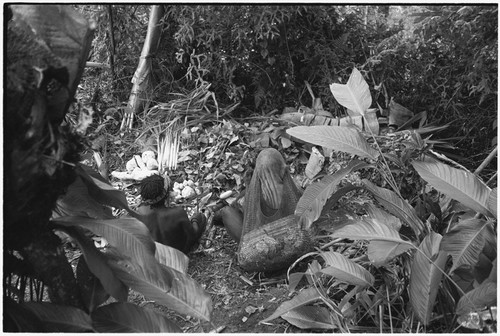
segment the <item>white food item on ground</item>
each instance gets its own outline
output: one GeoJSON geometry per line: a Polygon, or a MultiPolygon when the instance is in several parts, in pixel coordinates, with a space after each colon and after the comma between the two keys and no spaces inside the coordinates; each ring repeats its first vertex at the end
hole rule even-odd
{"type": "Polygon", "coordinates": [[[133,177],[131,178],[138,181],[142,181],[144,178],[160,173],[156,170],[144,170],[137,168],[130,174],[133,177]]]}
{"type": "Polygon", "coordinates": [[[128,172],[124,172],[115,171],[111,172],[111,175],[116,178],[121,180],[126,179],[130,179],[133,177],[128,172]]]}
{"type": "Polygon", "coordinates": [[[154,152],[150,150],[146,151],[143,151],[141,159],[142,157],[143,162],[147,162],[150,158],[155,159],[156,157],[154,152]]]}
{"type": "Polygon", "coordinates": [[[131,158],[126,164],[126,169],[127,173],[131,173],[134,169],[138,167],[138,166],[134,158],[131,158]]]}
{"type": "MultiPolygon", "coordinates": [[[[159,167],[157,160],[155,159],[155,155],[153,151],[146,151],[142,153],[142,157],[139,155],[134,155],[126,164],[126,171],[124,172],[114,171],[110,174],[114,177],[121,180],[132,180],[141,181],[145,178],[154,175],[158,175],[159,173],[158,169],[159,167]]],[[[166,181],[166,186],[168,186],[169,181],[166,181]]]]}
{"type": "Polygon", "coordinates": [[[231,196],[233,192],[232,190],[227,190],[229,191],[226,191],[220,194],[219,198],[221,199],[225,199],[231,196]]]}
{"type": "Polygon", "coordinates": [[[146,166],[144,162],[141,157],[142,156],[136,155],[134,155],[134,158],[139,168],[145,170],[146,168],[146,166]]]}
{"type": "Polygon", "coordinates": [[[196,193],[194,189],[189,186],[185,186],[182,190],[182,197],[186,198],[190,198],[191,197],[196,196],[196,193]]]}
{"type": "Polygon", "coordinates": [[[149,170],[157,170],[159,166],[157,160],[153,158],[149,158],[146,162],[146,168],[149,170]]]}

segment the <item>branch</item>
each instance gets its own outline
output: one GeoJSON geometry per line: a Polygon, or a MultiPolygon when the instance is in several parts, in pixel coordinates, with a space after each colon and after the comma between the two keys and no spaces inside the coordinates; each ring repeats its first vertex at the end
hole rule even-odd
{"type": "Polygon", "coordinates": [[[498,146],[495,147],[495,148],[488,156],[479,167],[475,170],[474,174],[477,175],[490,163],[497,154],[498,150],[498,146]]]}
{"type": "Polygon", "coordinates": [[[107,70],[111,69],[110,65],[106,64],[107,63],[92,62],[88,61],[90,62],[86,62],[85,67],[102,68],[109,69],[107,70]]]}

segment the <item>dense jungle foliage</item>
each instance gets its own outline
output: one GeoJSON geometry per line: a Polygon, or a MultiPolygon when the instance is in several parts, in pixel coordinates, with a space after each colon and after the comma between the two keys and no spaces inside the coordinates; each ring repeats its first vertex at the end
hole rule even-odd
{"type": "MultiPolygon", "coordinates": [[[[305,82],[309,83],[315,95],[322,99],[324,108],[338,117],[345,113],[329,92],[328,85],[346,81],[353,66],[357,67],[368,81],[374,100],[372,108],[387,109],[391,98],[415,113],[427,111],[427,123],[451,126],[438,135],[457,147],[448,152],[468,167],[485,157],[495,138],[497,115],[497,6],[254,6],[250,5],[184,6],[166,6],[161,44],[153,58],[156,87],[149,98],[153,102],[167,102],[176,92],[193,89],[198,81],[208,81],[220,105],[226,106],[236,102],[240,103],[233,115],[243,117],[267,113],[289,107],[312,106],[305,82]]],[[[87,99],[98,106],[101,113],[109,107],[115,107],[126,100],[130,92],[132,78],[146,33],[149,6],[111,6],[87,6],[82,9],[99,24],[90,61],[103,62],[114,59],[113,74],[96,69],[88,70],[89,81],[85,83],[87,99]],[[110,14],[114,25],[113,43],[110,43],[110,14]]]]}
{"type": "MultiPolygon", "coordinates": [[[[445,332],[496,332],[497,244],[497,97],[498,9],[496,5],[355,6],[351,5],[169,5],[67,5],[62,23],[47,22],[33,10],[14,6],[7,48],[9,94],[17,99],[8,111],[30,113],[26,120],[3,118],[26,126],[29,131],[9,131],[7,171],[3,178],[29,185],[41,175],[28,200],[16,193],[9,204],[38,211],[7,211],[4,237],[4,331],[42,332],[378,332],[382,333],[445,332]],[[279,271],[248,272],[238,265],[237,244],[220,222],[237,218],[234,210],[241,208],[258,152],[267,147],[279,149],[295,184],[303,190],[293,214],[298,228],[312,235],[315,246],[279,271]],[[135,210],[141,201],[136,173],[155,171],[167,178],[168,203],[206,214],[208,225],[196,249],[187,254],[155,241],[135,210]],[[47,60],[64,59],[66,48],[44,48],[64,36],[68,42],[76,36],[71,29],[80,25],[95,35],[81,80],[76,76],[77,93],[63,121],[49,115],[60,104],[51,85],[65,80],[57,70],[35,67],[41,77],[28,89],[37,99],[26,100],[20,80],[33,60],[14,29],[41,23],[49,33],[31,28],[31,38],[47,60]],[[140,63],[146,59],[152,75],[131,124],[124,127],[138,79],[140,63]],[[143,55],[151,29],[162,31],[153,54],[143,55]],[[155,168],[150,168],[145,149],[157,157],[155,168]],[[32,170],[16,170],[24,160],[32,170]],[[47,111],[49,120],[35,117],[47,111]],[[75,18],[81,15],[96,26],[75,18]],[[31,141],[34,133],[42,142],[31,141]],[[151,19],[160,12],[158,23],[151,19]]],[[[88,44],[75,43],[85,58],[88,44]]],[[[45,13],[58,16],[62,7],[53,7],[45,13]]],[[[76,69],[76,56],[69,61],[76,69]]],[[[65,103],[73,98],[62,94],[65,103]]]]}

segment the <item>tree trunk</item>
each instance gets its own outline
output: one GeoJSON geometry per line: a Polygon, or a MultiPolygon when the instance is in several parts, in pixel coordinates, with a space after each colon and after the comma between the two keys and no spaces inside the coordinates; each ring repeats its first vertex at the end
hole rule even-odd
{"type": "Polygon", "coordinates": [[[146,106],[147,93],[151,88],[151,58],[156,52],[160,41],[162,24],[161,26],[160,21],[164,14],[164,9],[163,5],[154,5],[151,9],[146,39],[142,50],[137,70],[134,74],[132,81],[133,85],[127,106],[125,115],[121,125],[121,129],[128,128],[132,128],[133,120],[134,115],[146,106]]]}

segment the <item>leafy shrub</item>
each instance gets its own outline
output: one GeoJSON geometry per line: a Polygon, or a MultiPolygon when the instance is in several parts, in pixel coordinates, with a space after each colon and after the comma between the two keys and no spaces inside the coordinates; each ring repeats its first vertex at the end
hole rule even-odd
{"type": "Polygon", "coordinates": [[[360,27],[359,11],[348,6],[212,6],[169,6],[167,10],[167,32],[173,32],[174,40],[167,36],[170,47],[174,41],[175,52],[180,49],[188,55],[203,55],[203,60],[200,65],[191,59],[186,63],[191,67],[199,67],[203,69],[204,79],[212,83],[212,88],[220,100],[226,104],[237,101],[248,111],[262,112],[280,109],[284,106],[312,105],[306,90],[304,81],[308,81],[318,96],[325,97],[325,105],[333,109],[338,109],[336,102],[330,98],[325,89],[329,83],[337,81],[339,77],[348,76],[347,71],[352,62],[362,62],[363,46],[359,41],[359,36],[368,34],[365,39],[378,41],[388,35],[376,35],[386,27],[371,33],[360,27]]]}
{"type": "MultiPolygon", "coordinates": [[[[240,103],[232,115],[238,116],[280,110],[287,106],[312,106],[311,97],[307,92],[305,81],[309,83],[315,96],[322,98],[325,109],[340,117],[345,114],[342,108],[329,94],[327,85],[347,79],[351,66],[357,66],[369,82],[374,99],[373,106],[387,109],[391,98],[415,112],[426,111],[428,121],[439,125],[450,124],[443,136],[456,146],[447,152],[470,168],[475,162],[486,157],[496,132],[497,22],[497,6],[260,6],[202,5],[196,6],[170,5],[165,8],[160,46],[157,54],[151,56],[156,86],[149,98],[154,102],[167,102],[200,86],[200,81],[209,83],[221,106],[240,103]],[[486,148],[479,154],[476,148],[486,148]]],[[[101,112],[111,106],[116,107],[127,99],[147,24],[147,7],[124,5],[78,6],[93,16],[99,22],[92,61],[102,62],[114,58],[114,75],[99,69],[86,69],[90,79],[84,83],[82,93],[87,101],[100,105],[101,112]],[[112,13],[115,41],[113,51],[109,33],[110,12],[112,13]]],[[[493,162],[485,173],[492,175],[496,168],[493,162]]]]}
{"type": "MultiPolygon", "coordinates": [[[[454,154],[469,168],[479,159],[487,156],[496,132],[495,127],[497,116],[497,76],[498,42],[497,38],[498,14],[497,6],[418,6],[416,11],[413,6],[402,9],[407,15],[415,18],[415,23],[407,23],[406,29],[385,39],[373,46],[372,54],[365,65],[374,80],[373,87],[378,86],[381,92],[387,91],[387,95],[394,98],[400,103],[414,111],[427,111],[429,121],[441,125],[450,123],[450,127],[443,133],[446,138],[453,139],[456,147],[450,154],[454,154]],[[484,152],[478,153],[477,148],[485,148],[484,152]]],[[[491,170],[496,171],[494,163],[491,170]]]]}
{"type": "Polygon", "coordinates": [[[137,219],[128,217],[114,218],[110,208],[124,209],[134,214],[129,208],[124,194],[114,188],[98,174],[89,168],[80,165],[76,170],[78,178],[69,188],[67,193],[58,201],[51,224],[62,237],[69,237],[78,247],[75,280],[78,285],[80,298],[84,301],[84,307],[73,307],[45,302],[43,287],[38,297],[33,297],[33,290],[24,286],[18,287],[19,281],[38,283],[37,279],[23,271],[30,264],[16,253],[9,254],[10,264],[19,264],[15,269],[9,268],[7,280],[5,284],[7,296],[6,307],[7,329],[20,331],[71,332],[97,331],[102,332],[181,332],[180,328],[163,315],[127,302],[129,288],[143,294],[148,298],[177,312],[209,321],[212,307],[210,298],[200,286],[186,274],[188,259],[182,252],[153,241],[145,225],[137,219]],[[110,243],[102,248],[96,248],[93,237],[101,237],[110,243]],[[31,296],[30,302],[23,302],[26,289],[31,296]],[[25,313],[32,317],[28,320],[21,318],[25,313]]]}
{"type": "MultiPolygon", "coordinates": [[[[428,148],[417,132],[402,131],[407,134],[403,145],[414,154],[408,156],[404,151],[388,154],[380,151],[377,138],[373,136],[374,144],[370,144],[356,128],[336,126],[297,126],[286,131],[294,137],[312,144],[346,152],[365,160],[368,164],[354,159],[349,165],[309,186],[297,205],[296,213],[307,226],[311,226],[325,212],[324,205],[333,206],[345,192],[343,177],[360,169],[372,169],[383,177],[390,189],[378,186],[365,179],[349,180],[373,199],[363,205],[364,215],[348,212],[340,207],[331,215],[342,219],[322,225],[332,240],[319,250],[305,255],[301,259],[314,258],[305,273],[290,273],[294,266],[290,267],[288,279],[292,291],[303,277],[307,278],[309,285],[292,299],[282,304],[265,322],[280,316],[296,326],[307,329],[337,329],[343,332],[368,330],[362,328],[375,324],[380,331],[401,332],[420,331],[413,321],[413,317],[429,331],[452,330],[455,315],[461,324],[469,328],[481,329],[485,326],[482,316],[487,316],[488,308],[496,305],[496,188],[491,189],[476,176],[465,169],[453,167],[441,161],[442,157],[428,148]],[[395,155],[407,168],[416,171],[422,180],[422,188],[416,191],[419,197],[415,207],[402,197],[387,160],[395,161],[388,155],[395,155]],[[482,321],[479,325],[471,323],[475,317],[482,321]],[[437,320],[446,322],[439,325],[435,324],[437,320]],[[310,305],[319,301],[321,305],[310,305]]],[[[345,106],[357,106],[360,113],[364,114],[371,101],[367,85],[358,82],[357,90],[345,90],[333,87],[332,92],[337,100],[345,106]]]]}

